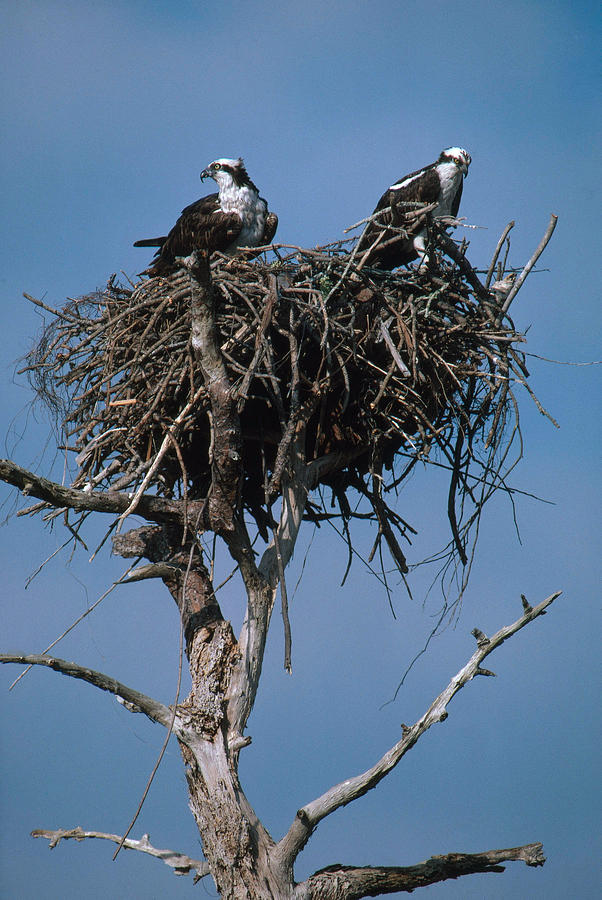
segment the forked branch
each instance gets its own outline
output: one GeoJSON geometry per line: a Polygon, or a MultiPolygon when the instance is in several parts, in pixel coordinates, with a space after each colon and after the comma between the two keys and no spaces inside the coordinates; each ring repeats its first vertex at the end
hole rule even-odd
{"type": "Polygon", "coordinates": [[[551,214],[547,229],[538,246],[518,277],[506,298],[500,312],[500,321],[503,316],[508,310],[514,298],[522,286],[528,275],[545,249],[551,238],[556,226],[558,218],[555,214],[551,214]]]}
{"type": "MultiPolygon", "coordinates": [[[[130,506],[131,498],[128,494],[115,491],[87,491],[66,487],[25,469],[8,459],[0,459],[0,480],[19,488],[24,495],[32,496],[57,508],[68,508],[80,511],[93,511],[117,514],[123,514],[130,506]]],[[[143,495],[138,502],[136,510],[137,514],[151,521],[161,523],[181,521],[183,516],[182,503],[150,495],[143,495]]],[[[200,503],[190,503],[188,510],[191,520],[195,515],[195,509],[200,503]]]]}
{"type": "Polygon", "coordinates": [[[362,774],[352,777],[333,787],[320,797],[310,802],[300,809],[288,832],[278,844],[285,860],[291,864],[321,820],[339,808],[362,796],[379,783],[398,763],[432,725],[448,718],[447,706],[458,691],[476,676],[494,674],[480,667],[483,660],[507,639],[542,614],[551,603],[561,594],[558,590],[534,608],[523,602],[524,614],[511,625],[502,628],[489,639],[476,628],[473,632],[477,640],[477,649],[469,661],[454,677],[421,718],[410,728],[403,726],[403,737],[373,766],[362,774]]]}

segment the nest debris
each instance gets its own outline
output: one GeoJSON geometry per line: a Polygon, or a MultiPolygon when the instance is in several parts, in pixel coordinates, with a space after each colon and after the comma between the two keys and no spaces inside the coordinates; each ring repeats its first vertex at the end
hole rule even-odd
{"type": "MultiPolygon", "coordinates": [[[[385,501],[386,492],[397,488],[419,460],[436,461],[450,469],[448,513],[452,534],[450,554],[466,564],[468,535],[489,495],[504,484],[509,447],[519,427],[514,384],[526,385],[528,373],[518,346],[524,339],[496,303],[496,294],[475,291],[463,267],[440,257],[423,272],[412,268],[392,273],[361,267],[342,242],[315,249],[275,246],[276,259],[219,258],[211,264],[221,348],[237,400],[243,439],[244,482],[241,501],[265,539],[272,520],[271,505],[278,497],[292,429],[304,421],[306,461],[340,453],[341,465],[320,481],[332,490],[331,500],[319,485],[305,514],[315,522],[339,517],[351,551],[348,523],[357,514],[378,523],[378,535],[370,559],[384,537],[401,572],[408,571],[398,538],[412,530],[385,501]],[[351,488],[368,500],[368,513],[359,513],[348,497],[351,488]]],[[[171,275],[124,284],[113,275],[104,289],[70,301],[57,311],[29,297],[54,315],[27,358],[25,369],[37,393],[54,412],[66,453],[75,464],[71,483],[74,488],[134,492],[151,472],[146,490],[168,498],[205,497],[211,484],[211,423],[208,396],[191,345],[189,274],[183,269],[171,275]]]]}

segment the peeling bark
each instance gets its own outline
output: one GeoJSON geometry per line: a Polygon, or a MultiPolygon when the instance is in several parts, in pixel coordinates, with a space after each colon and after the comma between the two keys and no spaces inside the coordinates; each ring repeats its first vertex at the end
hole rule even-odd
{"type": "Polygon", "coordinates": [[[407,867],[351,867],[335,865],[319,871],[309,878],[295,894],[295,900],[358,900],[363,897],[383,895],[398,892],[412,892],[418,888],[470,874],[483,873],[500,873],[504,871],[501,862],[521,860],[529,866],[542,866],[545,861],[540,842],[515,848],[487,851],[475,854],[452,853],[442,856],[437,856],[416,865],[407,867]]]}

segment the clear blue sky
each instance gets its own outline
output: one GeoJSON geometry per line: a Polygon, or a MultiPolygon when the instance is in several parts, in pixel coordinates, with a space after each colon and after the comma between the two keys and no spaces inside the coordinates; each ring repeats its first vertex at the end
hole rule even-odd
{"type": "MultiPolygon", "coordinates": [[[[510,262],[522,265],[537,244],[553,211],[560,216],[553,242],[513,306],[517,326],[529,330],[529,352],[571,363],[599,359],[599,127],[595,4],[587,2],[313,2],[107,2],[22,0],[5,6],[0,61],[3,95],[2,193],[5,216],[0,246],[4,333],[0,348],[2,432],[8,434],[5,451],[25,467],[37,465],[49,430],[43,415],[29,412],[29,389],[12,372],[42,323],[22,290],[56,304],[102,285],[112,271],[138,272],[149,254],[130,245],[138,238],[166,232],[183,206],[204,193],[197,175],[215,157],[244,155],[251,175],[280,217],[279,240],[309,245],[339,238],[343,228],[370,212],[385,187],[455,143],[473,154],[461,212],[482,229],[471,233],[470,259],[484,266],[506,222],[516,219],[510,262]]],[[[280,622],[275,616],[263,681],[240,771],[249,797],[275,837],[281,836],[299,807],[337,781],[368,767],[398,738],[400,722],[413,722],[473,652],[472,627],[492,632],[519,617],[521,591],[535,604],[556,589],[565,591],[547,616],[525,630],[489,660],[498,677],[471,684],[453,702],[447,722],[431,731],[380,787],[321,825],[298,862],[299,877],[330,863],[408,865],[437,853],[480,850],[542,840],[549,860],[541,871],[512,864],[503,876],[477,876],[423,890],[421,897],[591,899],[597,895],[596,705],[599,694],[597,577],[599,368],[557,365],[529,358],[533,388],[562,426],[556,431],[522,396],[525,459],[513,476],[513,484],[553,503],[518,500],[519,544],[507,501],[495,501],[485,516],[477,565],[458,621],[431,644],[394,703],[380,709],[430,630],[439,599],[423,569],[412,574],[413,602],[398,588],[393,619],[377,582],[356,564],[344,589],[339,588],[346,561],[344,548],[322,529],[315,537],[292,606],[294,675],[283,674],[280,622]]],[[[93,688],[47,671],[33,671],[10,695],[5,692],[17,669],[5,666],[2,677],[2,805],[0,893],[16,900],[126,897],[138,900],[214,896],[212,885],[175,877],[158,861],[126,852],[113,864],[109,844],[63,844],[53,852],[27,835],[32,828],[81,827],[121,833],[134,812],[164,735],[93,688]]],[[[38,521],[11,520],[1,531],[4,649],[41,651],[123,571],[123,560],[57,556],[25,590],[26,577],[65,540],[60,524],[46,532],[38,521]]],[[[170,703],[176,686],[179,623],[171,600],[160,585],[116,590],[57,651],[170,703]]],[[[155,845],[199,855],[198,834],[187,808],[184,776],[175,743],[169,750],[133,836],[148,831],[155,845]]],[[[415,563],[447,540],[442,481],[431,470],[416,476],[399,500],[399,512],[421,531],[409,556],[415,563]]],[[[228,586],[222,599],[225,613],[240,623],[242,597],[228,586]]],[[[294,585],[305,556],[300,546],[288,581],[294,585]]],[[[369,549],[372,535],[359,534],[360,545],[369,549]]]]}

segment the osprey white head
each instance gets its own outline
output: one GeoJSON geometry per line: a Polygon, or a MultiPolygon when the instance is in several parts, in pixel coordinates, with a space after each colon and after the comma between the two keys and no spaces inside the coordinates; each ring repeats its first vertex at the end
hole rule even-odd
{"type": "Polygon", "coordinates": [[[451,147],[442,151],[439,158],[439,162],[450,161],[456,164],[464,176],[466,176],[471,162],[471,156],[464,148],[456,147],[451,147]]]}

